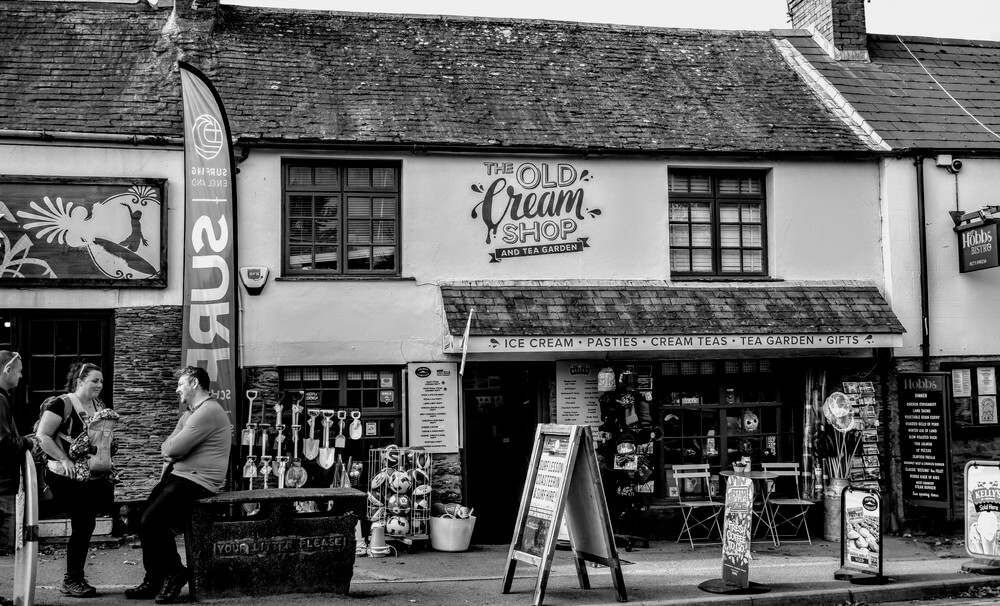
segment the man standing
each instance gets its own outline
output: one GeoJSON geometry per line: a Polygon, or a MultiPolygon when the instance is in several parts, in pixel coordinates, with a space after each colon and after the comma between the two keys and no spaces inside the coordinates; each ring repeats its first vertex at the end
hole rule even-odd
{"type": "MultiPolygon", "coordinates": [[[[20,482],[20,469],[24,460],[23,454],[34,447],[33,438],[20,436],[13,417],[13,390],[18,384],[22,374],[22,362],[19,354],[0,349],[0,548],[15,551],[16,510],[16,496],[20,482]]],[[[0,598],[0,602],[4,605],[11,603],[7,598],[0,598]]]]}
{"type": "Polygon", "coordinates": [[[183,566],[175,541],[175,531],[186,527],[194,500],[206,497],[221,490],[225,481],[231,445],[231,424],[227,413],[209,392],[209,376],[203,368],[189,366],[180,371],[176,390],[182,403],[187,405],[173,432],[162,444],[161,450],[165,463],[161,479],[146,500],[139,531],[145,576],[141,585],[124,591],[128,599],[147,599],[155,597],[156,603],[166,604],[178,601],[181,590],[189,580],[189,571],[183,566]]]}

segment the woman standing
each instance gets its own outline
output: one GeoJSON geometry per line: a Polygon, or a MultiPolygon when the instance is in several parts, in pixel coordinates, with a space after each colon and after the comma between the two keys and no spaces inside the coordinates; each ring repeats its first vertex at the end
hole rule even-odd
{"type": "Polygon", "coordinates": [[[97,596],[96,589],[86,581],[84,569],[98,513],[107,510],[113,501],[113,487],[108,474],[90,474],[87,452],[78,457],[74,456],[78,448],[71,447],[103,410],[107,410],[99,398],[103,385],[103,373],[97,365],[78,361],[70,367],[65,388],[68,394],[50,398],[43,403],[41,416],[36,434],[43,450],[50,458],[46,468],[48,482],[57,501],[71,521],[72,529],[67,547],[66,568],[61,592],[69,596],[83,598],[97,596]]]}

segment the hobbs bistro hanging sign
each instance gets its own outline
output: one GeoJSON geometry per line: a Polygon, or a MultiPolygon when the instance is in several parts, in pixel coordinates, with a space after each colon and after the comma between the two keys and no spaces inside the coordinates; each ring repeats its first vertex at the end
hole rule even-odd
{"type": "Polygon", "coordinates": [[[997,223],[987,222],[970,227],[956,227],[960,258],[960,274],[984,269],[995,268],[1000,265],[997,247],[997,223]]]}

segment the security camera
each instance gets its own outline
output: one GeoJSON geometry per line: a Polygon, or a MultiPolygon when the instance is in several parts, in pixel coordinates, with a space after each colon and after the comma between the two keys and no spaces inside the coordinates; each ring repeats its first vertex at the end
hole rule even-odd
{"type": "Polygon", "coordinates": [[[950,173],[954,174],[958,173],[961,169],[963,165],[962,161],[958,159],[953,159],[947,169],[950,173]]]}

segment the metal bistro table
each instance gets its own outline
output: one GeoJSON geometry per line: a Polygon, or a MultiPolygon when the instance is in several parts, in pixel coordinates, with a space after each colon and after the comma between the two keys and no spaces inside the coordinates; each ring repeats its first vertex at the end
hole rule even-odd
{"type": "Polygon", "coordinates": [[[750,479],[754,484],[754,497],[755,503],[759,503],[760,507],[759,512],[755,507],[753,513],[755,520],[752,536],[756,535],[756,530],[762,524],[766,529],[772,543],[776,546],[778,545],[774,525],[769,513],[768,500],[768,486],[767,481],[777,479],[778,473],[762,471],[753,471],[737,472],[733,470],[720,470],[720,475],[724,477],[742,477],[750,479]]]}

